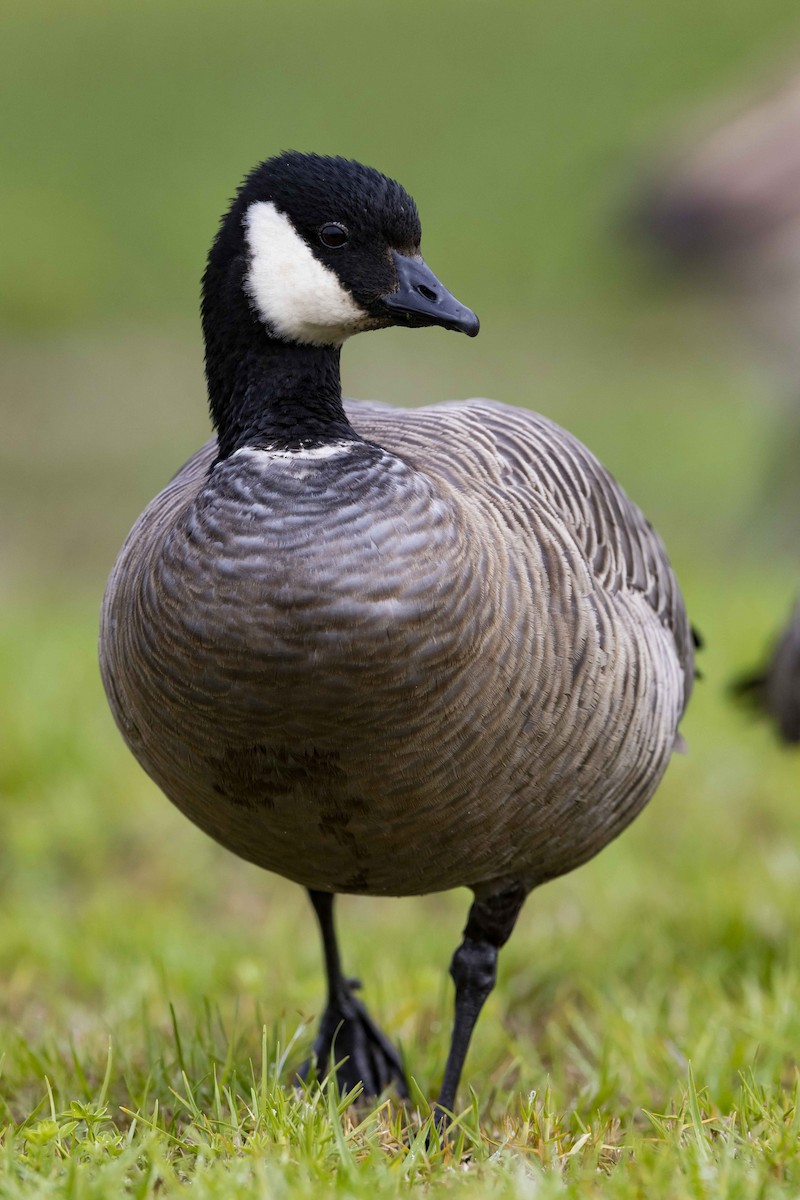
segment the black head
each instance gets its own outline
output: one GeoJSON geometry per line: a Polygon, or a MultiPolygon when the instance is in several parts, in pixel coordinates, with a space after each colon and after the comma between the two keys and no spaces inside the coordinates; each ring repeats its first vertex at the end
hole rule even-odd
{"type": "Polygon", "coordinates": [[[398,183],[373,169],[342,158],[288,152],[260,164],[247,176],[224,219],[210,254],[204,282],[203,316],[207,340],[238,316],[252,324],[256,319],[273,338],[309,345],[338,345],[355,332],[394,325],[439,325],[476,335],[479,321],[442,286],[420,257],[421,228],[415,202],[398,183]]]}

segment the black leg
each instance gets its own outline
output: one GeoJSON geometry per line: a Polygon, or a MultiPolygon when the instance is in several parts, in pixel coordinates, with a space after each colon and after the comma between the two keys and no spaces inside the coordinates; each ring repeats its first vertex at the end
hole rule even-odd
{"type": "MultiPolygon", "coordinates": [[[[403,1099],[409,1095],[400,1055],[369,1015],[365,1007],[354,995],[354,990],[360,986],[359,981],[346,978],[342,972],[333,916],[334,894],[310,890],[309,895],[319,922],[322,936],[328,991],[327,1003],[314,1045],[313,1059],[319,1079],[325,1075],[332,1061],[338,1062],[337,1079],[343,1093],[361,1082],[365,1096],[377,1096],[393,1083],[403,1099]]],[[[301,1068],[301,1076],[305,1078],[311,1066],[311,1061],[301,1068]]]]}
{"type": "Polygon", "coordinates": [[[471,907],[462,943],[453,956],[450,971],[456,987],[455,1014],[451,1043],[438,1102],[435,1110],[437,1123],[440,1127],[446,1125],[448,1117],[445,1111],[454,1112],[456,1093],[473,1029],[485,1001],[495,984],[498,952],[510,935],[527,893],[521,884],[513,884],[492,895],[476,899],[471,907]]]}

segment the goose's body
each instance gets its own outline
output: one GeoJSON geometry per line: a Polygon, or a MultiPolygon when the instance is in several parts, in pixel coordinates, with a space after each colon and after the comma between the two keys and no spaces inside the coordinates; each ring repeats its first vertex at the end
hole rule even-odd
{"type": "Polygon", "coordinates": [[[334,892],[404,895],[468,885],[477,897],[451,970],[457,985],[456,1025],[440,1103],[451,1109],[471,1027],[494,979],[496,957],[530,888],[587,860],[626,826],[652,794],[669,761],[692,680],[692,642],[680,594],[659,538],[594,456],[544,417],[479,399],[412,410],[340,400],[338,346],[350,332],[392,322],[434,323],[475,333],[478,319],[446,293],[418,256],[419,229],[413,202],[392,180],[343,161],[286,156],[257,168],[233,203],[210,257],[203,295],[209,389],[219,436],[196,454],[146,510],[128,538],[108,584],[101,631],[101,667],[111,706],[126,740],[146,771],[190,818],[235,853],[308,887],[322,924],[330,995],[315,1052],[324,1065],[338,1028],[337,1054],[350,1056],[342,1081],[378,1090],[403,1071],[395,1054],[353,996],[339,965],[330,905],[334,892]]]}
{"type": "Polygon", "coordinates": [[[567,433],[541,417],[482,400],[407,411],[352,401],[345,410],[364,439],[304,452],[241,450],[209,473],[217,443],[204,446],[145,512],[116,565],[104,611],[105,670],[116,716],[141,764],[188,817],[240,856],[314,889],[401,895],[517,878],[532,886],[584,862],[625,827],[651,795],[670,759],[690,671],[691,649],[679,594],[659,539],[595,459],[567,433]]]}
{"type": "Polygon", "coordinates": [[[771,718],[781,739],[788,744],[800,744],[800,600],[798,600],[789,620],[777,639],[763,667],[753,675],[738,682],[735,686],[736,692],[750,699],[771,718]]]}

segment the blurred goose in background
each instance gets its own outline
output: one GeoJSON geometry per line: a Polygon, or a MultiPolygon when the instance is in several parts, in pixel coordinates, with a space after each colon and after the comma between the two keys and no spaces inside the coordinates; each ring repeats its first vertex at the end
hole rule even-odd
{"type": "Polygon", "coordinates": [[[244,182],[221,223],[204,275],[202,311],[209,396],[216,437],[192,457],[137,521],[110,576],[102,612],[99,659],[110,705],[127,744],[149,775],[191,820],[238,855],[307,887],[321,928],[329,995],[313,1053],[320,1074],[336,1060],[343,1089],[360,1082],[369,1094],[406,1086],[401,1058],[355,995],[341,965],[332,911],[338,892],[403,897],[467,885],[475,896],[451,969],[456,991],[453,1033],[437,1113],[452,1112],[471,1032],[495,980],[497,957],[530,890],[588,860],[626,827],[652,795],[670,760],[693,679],[693,646],[683,602],[660,538],[599,462],[574,437],[539,415],[480,399],[407,410],[341,398],[339,359],[342,342],[357,332],[391,326],[440,326],[475,336],[479,320],[444,288],[420,256],[421,227],[414,202],[400,185],[374,170],[343,159],[288,153],[259,165],[244,182]]]}
{"type": "MultiPolygon", "coordinates": [[[[732,113],[708,122],[704,132],[684,139],[684,147],[658,169],[644,189],[636,209],[637,223],[674,265],[706,284],[708,294],[746,334],[760,364],[765,368],[782,409],[775,425],[774,463],[765,478],[761,504],[771,528],[786,543],[795,565],[800,515],[800,217],[800,73],[754,97],[739,98],[732,113]]],[[[784,741],[798,740],[800,701],[800,618],[797,611],[778,640],[771,659],[762,672],[734,684],[733,691],[756,701],[776,722],[784,741]]]]}
{"type": "Polygon", "coordinates": [[[738,96],[726,116],[705,119],[705,128],[685,135],[677,149],[654,168],[641,188],[634,212],[636,223],[667,260],[696,277],[749,338],[751,345],[773,380],[773,391],[784,397],[786,414],[800,430],[800,212],[800,78],[799,74],[757,96],[738,96]]]}
{"type": "Polygon", "coordinates": [[[780,736],[787,744],[800,743],[800,599],[798,599],[790,619],[770,653],[763,668],[753,674],[742,679],[734,685],[734,691],[744,699],[752,701],[756,707],[764,711],[776,724],[780,736]]]}

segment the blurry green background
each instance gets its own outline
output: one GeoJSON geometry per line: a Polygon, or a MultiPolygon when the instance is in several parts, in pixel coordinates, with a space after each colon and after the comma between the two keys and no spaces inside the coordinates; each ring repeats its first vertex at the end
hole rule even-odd
{"type": "Polygon", "coordinates": [[[121,537],[148,498],[207,433],[197,312],[200,273],[219,216],[242,175],[258,160],[286,147],[355,156],[398,177],[417,199],[423,218],[425,253],[447,284],[482,316],[482,334],[474,345],[432,331],[357,339],[343,357],[347,392],[415,402],[482,393],[545,411],[587,440],[663,530],[681,568],[731,552],[746,534],[774,432],[766,391],[722,344],[725,334],[651,271],[619,227],[638,173],[695,108],[767,68],[800,28],[796,6],[786,0],[692,0],[462,3],[284,2],[12,2],[4,8],[0,66],[6,113],[0,136],[0,224],[2,575],[14,594],[56,580],[97,596],[121,537]]]}
{"type": "MultiPolygon", "coordinates": [[[[125,534],[145,503],[208,434],[198,317],[199,280],[219,216],[242,175],[258,160],[288,147],[354,156],[399,178],[419,202],[427,260],[450,289],[482,317],[481,336],[474,342],[435,330],[392,332],[356,339],[343,354],[346,393],[412,403],[479,394],[534,407],[569,427],[603,459],[664,535],[694,619],[706,636],[704,675],[685,729],[691,749],[636,827],[602,857],[533,901],[505,970],[520,972],[517,999],[542,975],[568,979],[579,960],[602,990],[605,970],[627,970],[633,996],[646,949],[641,924],[660,928],[667,959],[691,945],[699,972],[708,954],[751,955],[759,971],[765,944],[788,956],[800,873],[799,763],[727,704],[726,680],[757,660],[797,586],[796,525],[770,493],[782,418],[767,378],[700,293],[662,275],[631,237],[625,218],[643,173],[697,109],[771,70],[800,48],[797,0],[494,0],[286,0],[71,0],[5,0],[0,41],[0,77],[5,111],[0,136],[0,587],[3,726],[0,960],[10,981],[0,997],[11,1028],[63,1030],[101,1046],[96,1013],[116,1031],[145,1000],[162,1015],[164,993],[290,1005],[309,1003],[319,990],[317,946],[298,891],[233,862],[174,813],[130,760],[106,711],[95,663],[96,617],[107,573],[125,534]]],[[[369,978],[370,937],[391,928],[406,961],[418,954],[432,1005],[449,1003],[439,981],[460,927],[463,896],[383,906],[349,901],[347,945],[361,945],[361,971],[369,978]],[[422,947],[410,940],[421,912],[448,914],[422,947]]],[[[411,1042],[431,1032],[411,1007],[393,1012],[411,1042]]],[[[399,971],[383,962],[384,1005],[399,971]]]]}

